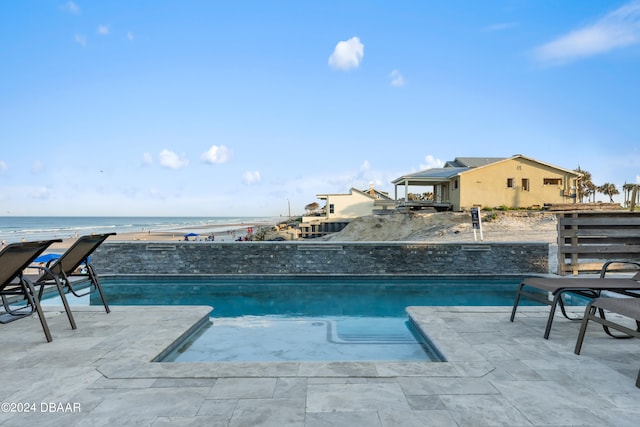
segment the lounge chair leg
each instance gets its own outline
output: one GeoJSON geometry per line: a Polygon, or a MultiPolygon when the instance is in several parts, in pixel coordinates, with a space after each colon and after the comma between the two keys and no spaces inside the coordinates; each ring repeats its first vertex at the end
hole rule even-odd
{"type": "Polygon", "coordinates": [[[45,318],[44,313],[36,295],[35,290],[30,282],[28,282],[22,278],[20,278],[21,284],[25,292],[25,295],[29,304],[34,307],[37,313],[43,330],[48,343],[49,342],[52,342],[52,336],[45,318]]]}
{"type": "Polygon", "coordinates": [[[72,329],[74,330],[78,329],[76,324],[66,297],[63,287],[57,279],[56,281],[56,285],[65,310],[72,329]]]}
{"type": "Polygon", "coordinates": [[[590,320],[591,316],[595,314],[596,308],[591,306],[589,303],[585,310],[576,344],[574,351],[575,355],[580,355],[581,349],[586,332],[589,320],[590,320]]]}
{"type": "Polygon", "coordinates": [[[88,270],[91,280],[94,284],[98,291],[102,302],[104,306],[106,313],[110,313],[110,309],[105,296],[103,289],[93,268],[89,263],[88,266],[87,264],[88,270]]]}
{"type": "Polygon", "coordinates": [[[520,286],[517,292],[517,293],[512,310],[510,321],[513,322],[515,317],[516,312],[519,302],[520,297],[521,295],[521,291],[524,286],[524,284],[520,284],[520,286]]]}
{"type": "MultiPolygon", "coordinates": [[[[59,295],[62,302],[69,321],[72,329],[74,330],[78,328],[77,327],[74,319],[64,291],[64,287],[62,283],[55,277],[55,284],[59,295]]],[[[41,285],[40,290],[37,296],[37,300],[41,301],[45,289],[45,285],[41,285]]],[[[32,287],[35,289],[35,285],[30,281],[32,287]]],[[[28,278],[24,280],[29,280],[28,278]]]]}
{"type": "Polygon", "coordinates": [[[554,317],[556,308],[560,299],[561,302],[562,293],[557,293],[559,294],[554,295],[554,297],[550,307],[550,311],[547,322],[545,330],[544,337],[546,340],[549,337],[554,317]]]}

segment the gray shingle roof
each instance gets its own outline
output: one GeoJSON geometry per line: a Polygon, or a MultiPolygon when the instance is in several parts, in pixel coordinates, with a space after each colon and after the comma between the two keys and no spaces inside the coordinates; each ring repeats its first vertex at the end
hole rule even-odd
{"type": "Polygon", "coordinates": [[[455,160],[446,162],[445,167],[478,167],[483,166],[500,161],[507,159],[503,157],[456,157],[455,160]]]}
{"type": "Polygon", "coordinates": [[[425,185],[434,184],[448,180],[459,174],[463,173],[472,169],[485,166],[510,159],[521,158],[563,171],[569,173],[579,176],[575,171],[571,171],[518,154],[510,158],[504,157],[457,157],[452,161],[447,161],[443,168],[433,168],[402,176],[392,181],[393,184],[425,185]]]}

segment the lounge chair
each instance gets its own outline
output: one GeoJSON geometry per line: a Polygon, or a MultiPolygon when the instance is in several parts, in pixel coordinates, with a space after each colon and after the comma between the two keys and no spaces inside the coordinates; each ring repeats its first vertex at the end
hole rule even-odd
{"type": "Polygon", "coordinates": [[[603,291],[613,292],[633,297],[639,297],[640,285],[640,272],[629,278],[613,278],[605,277],[609,267],[614,264],[628,264],[640,267],[640,263],[621,261],[609,261],[603,265],[599,278],[545,278],[539,277],[527,278],[522,281],[518,289],[513,306],[510,319],[513,323],[519,302],[522,296],[551,306],[543,338],[548,339],[557,307],[559,306],[564,317],[570,320],[582,320],[582,317],[572,318],[566,312],[563,297],[566,293],[574,294],[591,299],[598,298],[603,291]]]}
{"type": "MultiPolygon", "coordinates": [[[[588,324],[590,320],[601,324],[604,330],[607,334],[616,338],[640,338],[640,298],[598,298],[591,301],[586,307],[580,330],[574,352],[579,356],[588,324]],[[622,324],[616,323],[605,317],[605,310],[633,319],[636,324],[636,330],[632,329],[622,324]],[[611,328],[624,333],[623,337],[613,335],[610,331],[611,328]]],[[[636,382],[636,386],[640,388],[640,370],[636,382]]]]}
{"type": "MultiPolygon", "coordinates": [[[[35,310],[38,316],[47,341],[51,343],[52,337],[37,295],[32,282],[23,275],[23,271],[41,254],[52,244],[61,241],[61,239],[8,244],[0,253],[0,294],[5,311],[2,315],[1,323],[7,323],[32,314],[35,310]],[[11,308],[11,303],[7,297],[23,297],[26,301],[26,306],[18,308],[11,308]]],[[[65,307],[73,329],[75,329],[75,324],[66,304],[65,307]]],[[[58,288],[62,298],[65,302],[63,291],[58,288]]]]}
{"type": "Polygon", "coordinates": [[[45,287],[51,285],[61,286],[77,297],[81,297],[89,294],[97,290],[99,294],[106,312],[109,313],[110,311],[104,292],[93,267],[90,261],[90,255],[109,237],[117,233],[106,233],[104,234],[92,234],[79,237],[75,243],[65,252],[58,258],[52,260],[43,266],[35,266],[42,271],[38,277],[31,278],[35,286],[40,288],[39,295],[41,296],[45,287]],[[78,286],[74,287],[74,283],[79,284],[85,283],[88,279],[89,286],[82,289],[78,286]]]}

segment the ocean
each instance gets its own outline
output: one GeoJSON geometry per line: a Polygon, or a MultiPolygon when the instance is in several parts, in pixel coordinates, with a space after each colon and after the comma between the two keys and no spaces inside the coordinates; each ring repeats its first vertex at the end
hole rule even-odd
{"type": "Polygon", "coordinates": [[[0,216],[0,237],[6,244],[23,241],[41,240],[74,237],[85,234],[114,232],[119,233],[127,233],[145,231],[183,232],[186,227],[191,231],[202,233],[217,232],[240,228],[245,224],[276,223],[278,219],[271,217],[88,217],[66,216],[0,216]]]}

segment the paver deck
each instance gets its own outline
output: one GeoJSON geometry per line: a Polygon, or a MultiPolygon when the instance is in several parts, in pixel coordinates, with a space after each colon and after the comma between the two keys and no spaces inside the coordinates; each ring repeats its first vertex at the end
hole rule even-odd
{"type": "Polygon", "coordinates": [[[572,354],[580,323],[557,318],[549,340],[542,338],[548,307],[521,307],[514,323],[509,322],[510,307],[410,307],[407,311],[447,357],[447,363],[379,362],[158,363],[150,361],[197,324],[208,317],[210,307],[114,307],[109,315],[98,307],[74,307],[78,330],[71,330],[63,313],[51,306],[46,313],[55,341],[47,344],[37,319],[23,319],[0,327],[0,371],[2,375],[0,425],[79,426],[327,426],[555,426],[573,425],[604,426],[636,426],[640,417],[640,390],[633,385],[640,365],[640,340],[612,340],[595,326],[589,328],[581,356],[572,354]]]}

